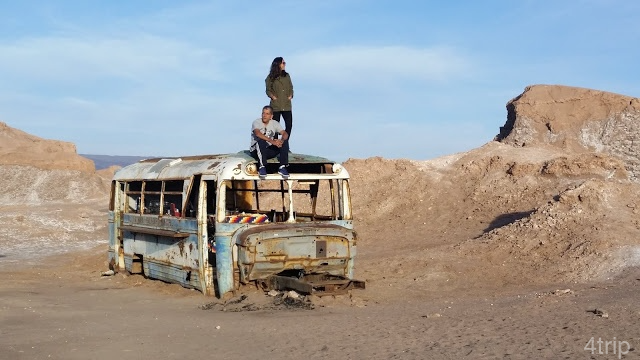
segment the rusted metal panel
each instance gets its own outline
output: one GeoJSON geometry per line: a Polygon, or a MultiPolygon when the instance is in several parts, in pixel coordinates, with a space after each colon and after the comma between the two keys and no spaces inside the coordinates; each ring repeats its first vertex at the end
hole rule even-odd
{"type": "Polygon", "coordinates": [[[334,275],[348,277],[352,274],[353,262],[355,254],[355,236],[352,230],[333,224],[297,224],[293,225],[279,224],[253,226],[242,232],[237,237],[237,244],[241,245],[238,251],[238,266],[241,272],[241,279],[245,282],[261,279],[265,279],[286,270],[301,270],[305,273],[325,273],[334,275]]]}
{"type": "Polygon", "coordinates": [[[116,250],[118,247],[116,243],[117,239],[116,234],[116,224],[114,220],[115,216],[113,211],[108,211],[108,231],[109,235],[108,260],[107,258],[109,264],[117,264],[117,252],[116,250]]]}
{"type": "Polygon", "coordinates": [[[280,276],[275,275],[267,278],[267,283],[270,289],[279,290],[294,290],[300,293],[305,294],[310,294],[313,292],[313,288],[311,284],[298,280],[297,278],[280,276]]]}
{"type": "Polygon", "coordinates": [[[228,292],[235,290],[234,272],[233,249],[230,238],[216,232],[215,239],[217,282],[217,288],[219,296],[228,292]]]}
{"type": "Polygon", "coordinates": [[[352,289],[365,289],[365,281],[350,279],[344,277],[324,274],[314,274],[297,278],[273,275],[267,278],[264,283],[268,289],[281,290],[294,290],[303,294],[313,294],[318,296],[335,295],[345,293],[352,289]]]}
{"type": "Polygon", "coordinates": [[[355,238],[352,221],[348,220],[336,220],[336,221],[305,223],[280,223],[266,224],[255,226],[245,226],[246,229],[237,230],[236,243],[241,246],[245,246],[250,236],[260,233],[281,233],[285,231],[293,232],[296,235],[310,236],[318,234],[323,234],[337,236],[346,236],[350,238],[355,238]]]}
{"type": "MultiPolygon", "coordinates": [[[[190,156],[175,158],[163,158],[143,160],[137,163],[129,165],[117,171],[114,176],[113,180],[126,180],[137,179],[152,180],[185,179],[190,178],[193,174],[214,175],[224,179],[241,178],[256,178],[257,174],[248,174],[244,172],[246,165],[257,161],[249,155],[249,151],[242,151],[234,154],[229,154],[194,156],[190,156]]],[[[298,163],[302,164],[321,163],[331,164],[335,163],[325,158],[315,156],[299,154],[290,154],[289,163],[294,164],[298,163]]],[[[344,169],[341,178],[348,178],[348,173],[344,169]]],[[[277,159],[270,159],[269,162],[277,162],[277,159]]],[[[322,173],[316,175],[322,178],[322,173]]]]}
{"type": "Polygon", "coordinates": [[[142,233],[162,236],[176,238],[184,238],[189,236],[190,234],[185,232],[181,232],[173,230],[156,229],[144,227],[127,225],[122,225],[121,228],[122,230],[137,233],[142,233]]]}
{"type": "Polygon", "coordinates": [[[173,283],[178,283],[184,286],[196,288],[204,291],[200,282],[200,251],[198,247],[197,220],[193,219],[183,219],[172,217],[160,217],[151,215],[124,214],[123,219],[123,224],[121,228],[123,236],[123,246],[125,261],[125,268],[131,272],[134,258],[141,258],[144,274],[149,277],[173,283]],[[175,237],[175,234],[180,234],[180,237],[175,237]]]}
{"type": "Polygon", "coordinates": [[[232,161],[238,162],[241,160],[232,158],[227,159],[223,162],[219,161],[209,160],[177,161],[180,159],[173,159],[156,163],[145,162],[141,162],[130,165],[119,170],[114,175],[114,180],[144,179],[149,180],[184,179],[190,178],[194,174],[216,174],[218,166],[223,165],[232,161]]]}
{"type": "Polygon", "coordinates": [[[152,259],[157,261],[174,263],[181,267],[198,268],[199,260],[197,249],[197,240],[192,236],[182,239],[178,239],[153,235],[125,232],[123,247],[125,256],[133,256],[133,254],[138,254],[143,256],[144,261],[152,259]]]}
{"type": "Polygon", "coordinates": [[[171,216],[167,216],[131,214],[123,214],[123,221],[122,225],[138,228],[145,228],[152,229],[167,230],[179,233],[195,233],[197,230],[197,220],[190,218],[180,218],[171,216]]]}
{"type": "Polygon", "coordinates": [[[315,241],[316,249],[316,258],[322,258],[327,257],[327,241],[325,240],[317,240],[315,241]]]}
{"type": "MultiPolygon", "coordinates": [[[[199,272],[195,269],[187,267],[179,266],[175,264],[154,259],[147,258],[142,261],[142,273],[147,277],[173,283],[179,284],[184,287],[202,290],[199,272]]],[[[128,271],[132,271],[136,262],[132,256],[125,256],[125,266],[128,271]]]]}

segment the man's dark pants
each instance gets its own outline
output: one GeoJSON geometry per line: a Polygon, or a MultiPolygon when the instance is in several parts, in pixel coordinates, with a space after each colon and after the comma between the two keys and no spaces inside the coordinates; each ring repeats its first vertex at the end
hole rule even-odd
{"type": "Polygon", "coordinates": [[[259,163],[259,167],[266,166],[266,161],[272,158],[278,157],[280,164],[287,166],[288,164],[289,145],[288,140],[283,141],[283,145],[279,149],[276,145],[271,145],[264,140],[260,139],[257,142],[256,150],[252,151],[251,154],[259,163]]]}

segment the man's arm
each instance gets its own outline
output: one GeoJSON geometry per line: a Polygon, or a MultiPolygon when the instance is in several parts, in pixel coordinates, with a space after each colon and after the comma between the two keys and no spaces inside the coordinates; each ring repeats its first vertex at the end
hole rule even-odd
{"type": "Polygon", "coordinates": [[[288,140],[289,135],[288,134],[285,130],[281,130],[283,131],[280,131],[282,141],[283,140],[288,140]]]}
{"type": "Polygon", "coordinates": [[[267,141],[267,143],[272,144],[274,140],[271,139],[265,135],[260,131],[261,130],[257,128],[253,130],[254,135],[259,139],[261,139],[267,141]]]}
{"type": "Polygon", "coordinates": [[[281,138],[272,140],[270,142],[271,144],[276,146],[279,148],[281,148],[285,140],[286,141],[287,140],[289,136],[287,132],[284,130],[283,130],[279,132],[281,134],[281,138]]]}

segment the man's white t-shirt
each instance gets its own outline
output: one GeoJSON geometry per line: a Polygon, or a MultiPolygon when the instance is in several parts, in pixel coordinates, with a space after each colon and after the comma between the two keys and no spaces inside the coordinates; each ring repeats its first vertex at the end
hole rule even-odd
{"type": "Polygon", "coordinates": [[[265,125],[260,117],[252,123],[251,134],[251,140],[250,151],[254,151],[257,146],[257,142],[259,138],[254,134],[254,129],[259,129],[261,133],[271,139],[275,138],[276,134],[278,134],[284,130],[278,121],[272,119],[265,125]]]}

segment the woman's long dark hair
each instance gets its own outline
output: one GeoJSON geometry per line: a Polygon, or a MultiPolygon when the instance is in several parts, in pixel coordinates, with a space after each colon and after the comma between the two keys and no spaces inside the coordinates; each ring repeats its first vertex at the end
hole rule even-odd
{"type": "Polygon", "coordinates": [[[283,57],[276,57],[272,62],[270,69],[269,77],[273,80],[280,76],[285,76],[289,74],[284,70],[280,70],[280,65],[283,61],[283,57]]]}

